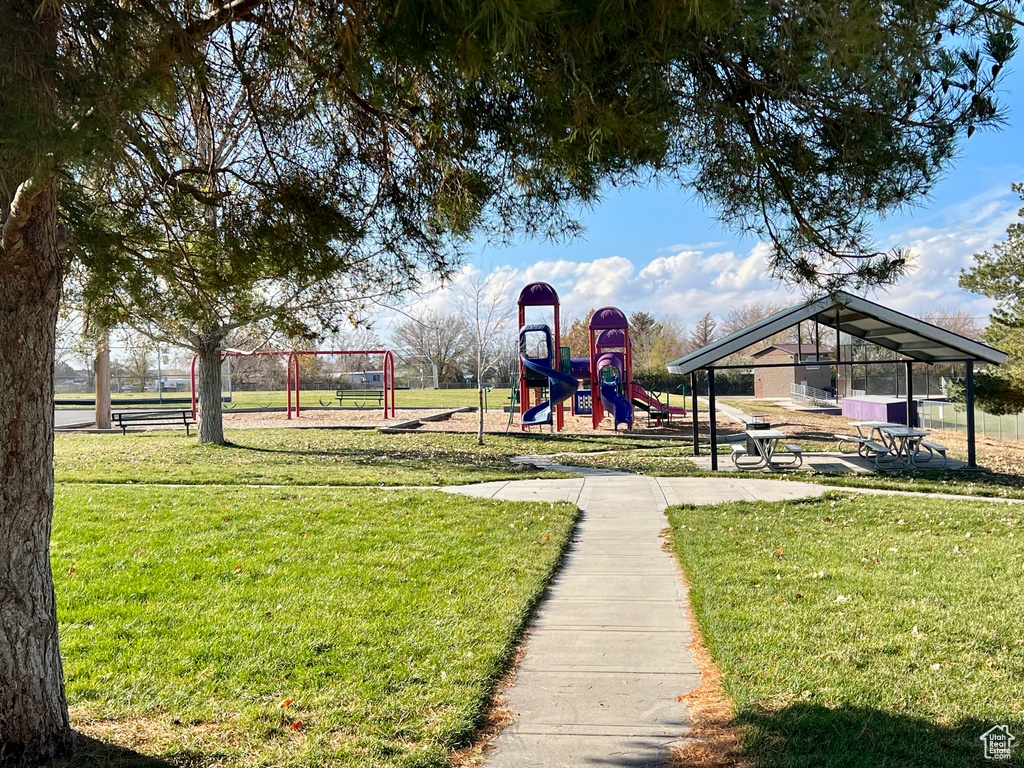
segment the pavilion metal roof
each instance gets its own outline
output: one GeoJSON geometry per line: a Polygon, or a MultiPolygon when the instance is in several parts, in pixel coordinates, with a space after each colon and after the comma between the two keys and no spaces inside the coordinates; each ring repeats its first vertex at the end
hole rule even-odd
{"type": "Polygon", "coordinates": [[[1007,354],[997,349],[844,291],[837,291],[790,307],[676,360],[666,365],[671,374],[685,374],[713,366],[718,361],[804,321],[817,320],[820,324],[895,351],[906,358],[925,363],[979,361],[998,365],[1005,361],[1007,354]]]}

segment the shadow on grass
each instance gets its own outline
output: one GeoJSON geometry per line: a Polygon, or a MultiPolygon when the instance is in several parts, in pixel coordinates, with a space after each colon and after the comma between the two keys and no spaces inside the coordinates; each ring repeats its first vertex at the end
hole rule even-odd
{"type": "Polygon", "coordinates": [[[218,448],[274,455],[297,456],[316,456],[328,458],[343,458],[368,464],[377,464],[384,460],[434,460],[442,457],[467,459],[472,463],[479,463],[480,459],[500,461],[507,460],[511,453],[498,453],[474,452],[469,448],[397,448],[393,450],[379,447],[365,448],[348,448],[334,449],[254,446],[228,442],[218,448]]]}
{"type": "Polygon", "coordinates": [[[971,495],[1000,497],[999,489],[1024,489],[1024,475],[993,472],[972,472],[956,469],[909,469],[874,474],[869,476],[861,476],[847,484],[852,485],[863,485],[865,477],[873,478],[877,481],[888,481],[882,487],[911,481],[911,484],[901,486],[904,490],[932,492],[952,492],[958,486],[969,484],[974,488],[971,495]],[[912,483],[918,483],[921,487],[912,483]]]}
{"type": "Polygon", "coordinates": [[[49,763],[50,768],[97,768],[111,766],[118,768],[182,768],[188,766],[201,766],[214,761],[219,756],[191,754],[175,756],[171,759],[157,758],[86,736],[80,733],[77,736],[77,749],[72,756],[49,763]]]}
{"type": "Polygon", "coordinates": [[[794,433],[793,437],[810,441],[821,443],[823,446],[823,450],[834,450],[837,442],[833,432],[803,429],[794,433]]]}
{"type": "MultiPolygon", "coordinates": [[[[606,450],[651,450],[664,448],[664,445],[641,446],[637,448],[630,446],[609,446],[601,443],[601,436],[517,433],[504,435],[487,434],[487,437],[512,438],[520,445],[497,447],[485,441],[484,446],[476,445],[476,433],[465,433],[466,446],[452,445],[437,447],[427,445],[420,447],[397,444],[393,449],[377,445],[366,447],[357,446],[337,448],[303,448],[288,446],[265,446],[249,445],[228,441],[221,445],[210,447],[269,454],[355,458],[365,457],[368,463],[377,462],[382,458],[403,460],[412,459],[435,459],[439,457],[463,457],[476,463],[483,459],[502,461],[516,455],[528,455],[530,442],[543,444],[562,443],[568,449],[592,445],[594,453],[606,450]]],[[[423,436],[432,436],[431,432],[423,432],[423,436]]]]}
{"type": "Polygon", "coordinates": [[[1017,735],[1019,745],[1024,734],[1024,720],[997,723],[968,719],[946,728],[926,720],[858,707],[831,709],[818,705],[798,703],[777,710],[749,709],[738,714],[735,722],[746,730],[744,751],[753,758],[758,768],[942,768],[990,765],[1007,766],[1024,766],[1024,749],[1013,749],[1012,760],[998,762],[986,759],[981,736],[995,726],[1007,725],[1011,734],[1017,735]]]}

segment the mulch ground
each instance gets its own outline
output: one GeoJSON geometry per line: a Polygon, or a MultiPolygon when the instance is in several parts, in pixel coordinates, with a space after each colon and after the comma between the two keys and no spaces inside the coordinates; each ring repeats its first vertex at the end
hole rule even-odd
{"type": "MultiPolygon", "coordinates": [[[[313,427],[354,427],[377,428],[446,411],[452,408],[422,409],[397,409],[395,417],[384,420],[381,409],[374,408],[365,410],[304,408],[299,418],[288,419],[285,412],[254,412],[240,413],[224,412],[224,424],[226,428],[313,427]]],[[[692,435],[692,420],[688,417],[674,417],[671,423],[649,423],[646,414],[638,411],[631,434],[688,437],[692,435]]],[[[444,421],[424,422],[416,431],[450,431],[471,433],[477,431],[479,415],[475,412],[462,412],[444,421]]],[[[590,415],[575,416],[568,410],[565,415],[565,434],[616,434],[610,418],[606,418],[597,430],[593,429],[590,415]]],[[[518,413],[510,428],[508,413],[498,410],[485,412],[484,428],[488,433],[519,432],[518,413]]],[[[720,433],[736,430],[737,424],[720,413],[717,420],[720,433]]],[[[698,417],[698,432],[706,438],[709,434],[707,412],[701,412],[698,417]]],[[[530,432],[549,433],[551,427],[531,427],[530,432]]],[[[621,425],[618,432],[627,431],[621,425]]]]}

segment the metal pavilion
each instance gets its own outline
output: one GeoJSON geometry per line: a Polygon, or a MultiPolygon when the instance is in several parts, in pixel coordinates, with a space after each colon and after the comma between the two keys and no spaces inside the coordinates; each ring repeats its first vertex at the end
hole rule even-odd
{"type": "MultiPolygon", "coordinates": [[[[670,373],[690,376],[692,395],[693,437],[695,454],[699,452],[696,385],[698,371],[705,370],[708,376],[712,470],[718,470],[716,412],[714,388],[715,370],[749,368],[749,365],[717,365],[720,361],[782,331],[806,322],[813,321],[814,331],[810,342],[815,350],[819,348],[820,328],[826,327],[837,331],[837,351],[840,332],[897,352],[907,371],[907,420],[910,427],[913,401],[912,367],[914,363],[948,363],[965,364],[968,454],[968,468],[976,468],[974,409],[974,363],[1000,365],[1007,359],[1007,353],[845,291],[836,291],[792,306],[672,362],[666,365],[670,373]]],[[[853,361],[840,360],[838,354],[832,358],[804,359],[797,362],[761,365],[757,367],[789,367],[818,363],[837,366],[854,365],[853,361]]],[[[856,365],[873,364],[859,360],[856,365]]],[[[876,362],[891,365],[893,360],[876,362]]]]}

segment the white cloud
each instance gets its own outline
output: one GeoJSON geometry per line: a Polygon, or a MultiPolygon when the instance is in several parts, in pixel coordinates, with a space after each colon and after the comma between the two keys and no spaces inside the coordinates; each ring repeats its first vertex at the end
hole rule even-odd
{"type": "Polygon", "coordinates": [[[755,283],[765,278],[767,259],[771,249],[767,244],[759,243],[751,251],[747,257],[740,259],[734,258],[734,264],[718,274],[711,283],[715,288],[725,291],[729,290],[740,291],[753,287],[755,283]]]}
{"type": "MultiPolygon", "coordinates": [[[[692,326],[707,311],[722,317],[731,308],[749,300],[795,301],[792,294],[764,275],[767,247],[761,243],[743,255],[731,251],[715,252],[687,249],[665,256],[658,256],[645,263],[635,263],[620,255],[603,256],[587,261],[550,260],[538,262],[520,271],[506,265],[499,268],[511,275],[517,288],[535,281],[549,282],[558,290],[563,318],[581,316],[591,309],[609,305],[617,306],[629,313],[642,310],[665,315],[676,315],[692,326]]],[[[478,267],[470,265],[454,275],[448,285],[440,286],[435,280],[426,284],[424,293],[404,307],[400,313],[383,311],[376,315],[377,325],[384,330],[397,318],[431,312],[451,311],[453,297],[462,285],[481,273],[478,267]]]]}
{"type": "Polygon", "coordinates": [[[1016,218],[1017,198],[993,190],[944,211],[944,225],[940,227],[917,227],[898,234],[893,240],[912,251],[914,261],[909,274],[895,287],[879,294],[892,307],[912,315],[942,306],[970,311],[976,318],[985,319],[992,307],[990,299],[963,291],[957,286],[961,270],[972,265],[974,254],[991,248],[992,244],[1004,238],[1007,226],[1016,218]]]}
{"type": "MultiPolygon", "coordinates": [[[[722,319],[731,309],[751,301],[796,303],[802,296],[765,275],[770,247],[760,242],[745,253],[721,248],[721,242],[697,245],[679,244],[659,249],[645,259],[626,254],[595,253],[590,261],[544,260],[520,269],[506,265],[497,267],[512,276],[515,293],[528,282],[543,281],[552,284],[560,294],[562,317],[579,317],[591,309],[611,304],[629,313],[641,310],[678,317],[691,326],[707,311],[722,319]]],[[[941,226],[910,227],[893,235],[890,242],[909,248],[916,258],[909,275],[893,289],[876,292],[871,298],[906,313],[919,314],[942,306],[967,310],[983,320],[991,309],[990,300],[961,291],[956,283],[961,269],[971,264],[973,254],[988,248],[1005,235],[1006,226],[1016,218],[1017,197],[995,190],[937,213],[941,226]]],[[[447,288],[431,283],[432,292],[411,303],[404,311],[414,315],[427,310],[451,311],[452,290],[480,273],[480,267],[469,265],[455,275],[447,288]]],[[[378,326],[386,332],[390,313],[378,315],[378,326]]]]}
{"type": "Polygon", "coordinates": [[[642,269],[639,274],[640,279],[659,283],[670,282],[681,274],[688,274],[694,267],[694,262],[702,258],[703,252],[698,249],[686,249],[672,256],[655,258],[642,269]]]}
{"type": "Polygon", "coordinates": [[[526,269],[523,274],[524,282],[543,281],[551,283],[559,293],[564,313],[575,314],[597,307],[613,304],[628,298],[624,293],[630,285],[635,268],[632,262],[620,256],[609,256],[586,262],[550,261],[539,262],[526,269]]]}

